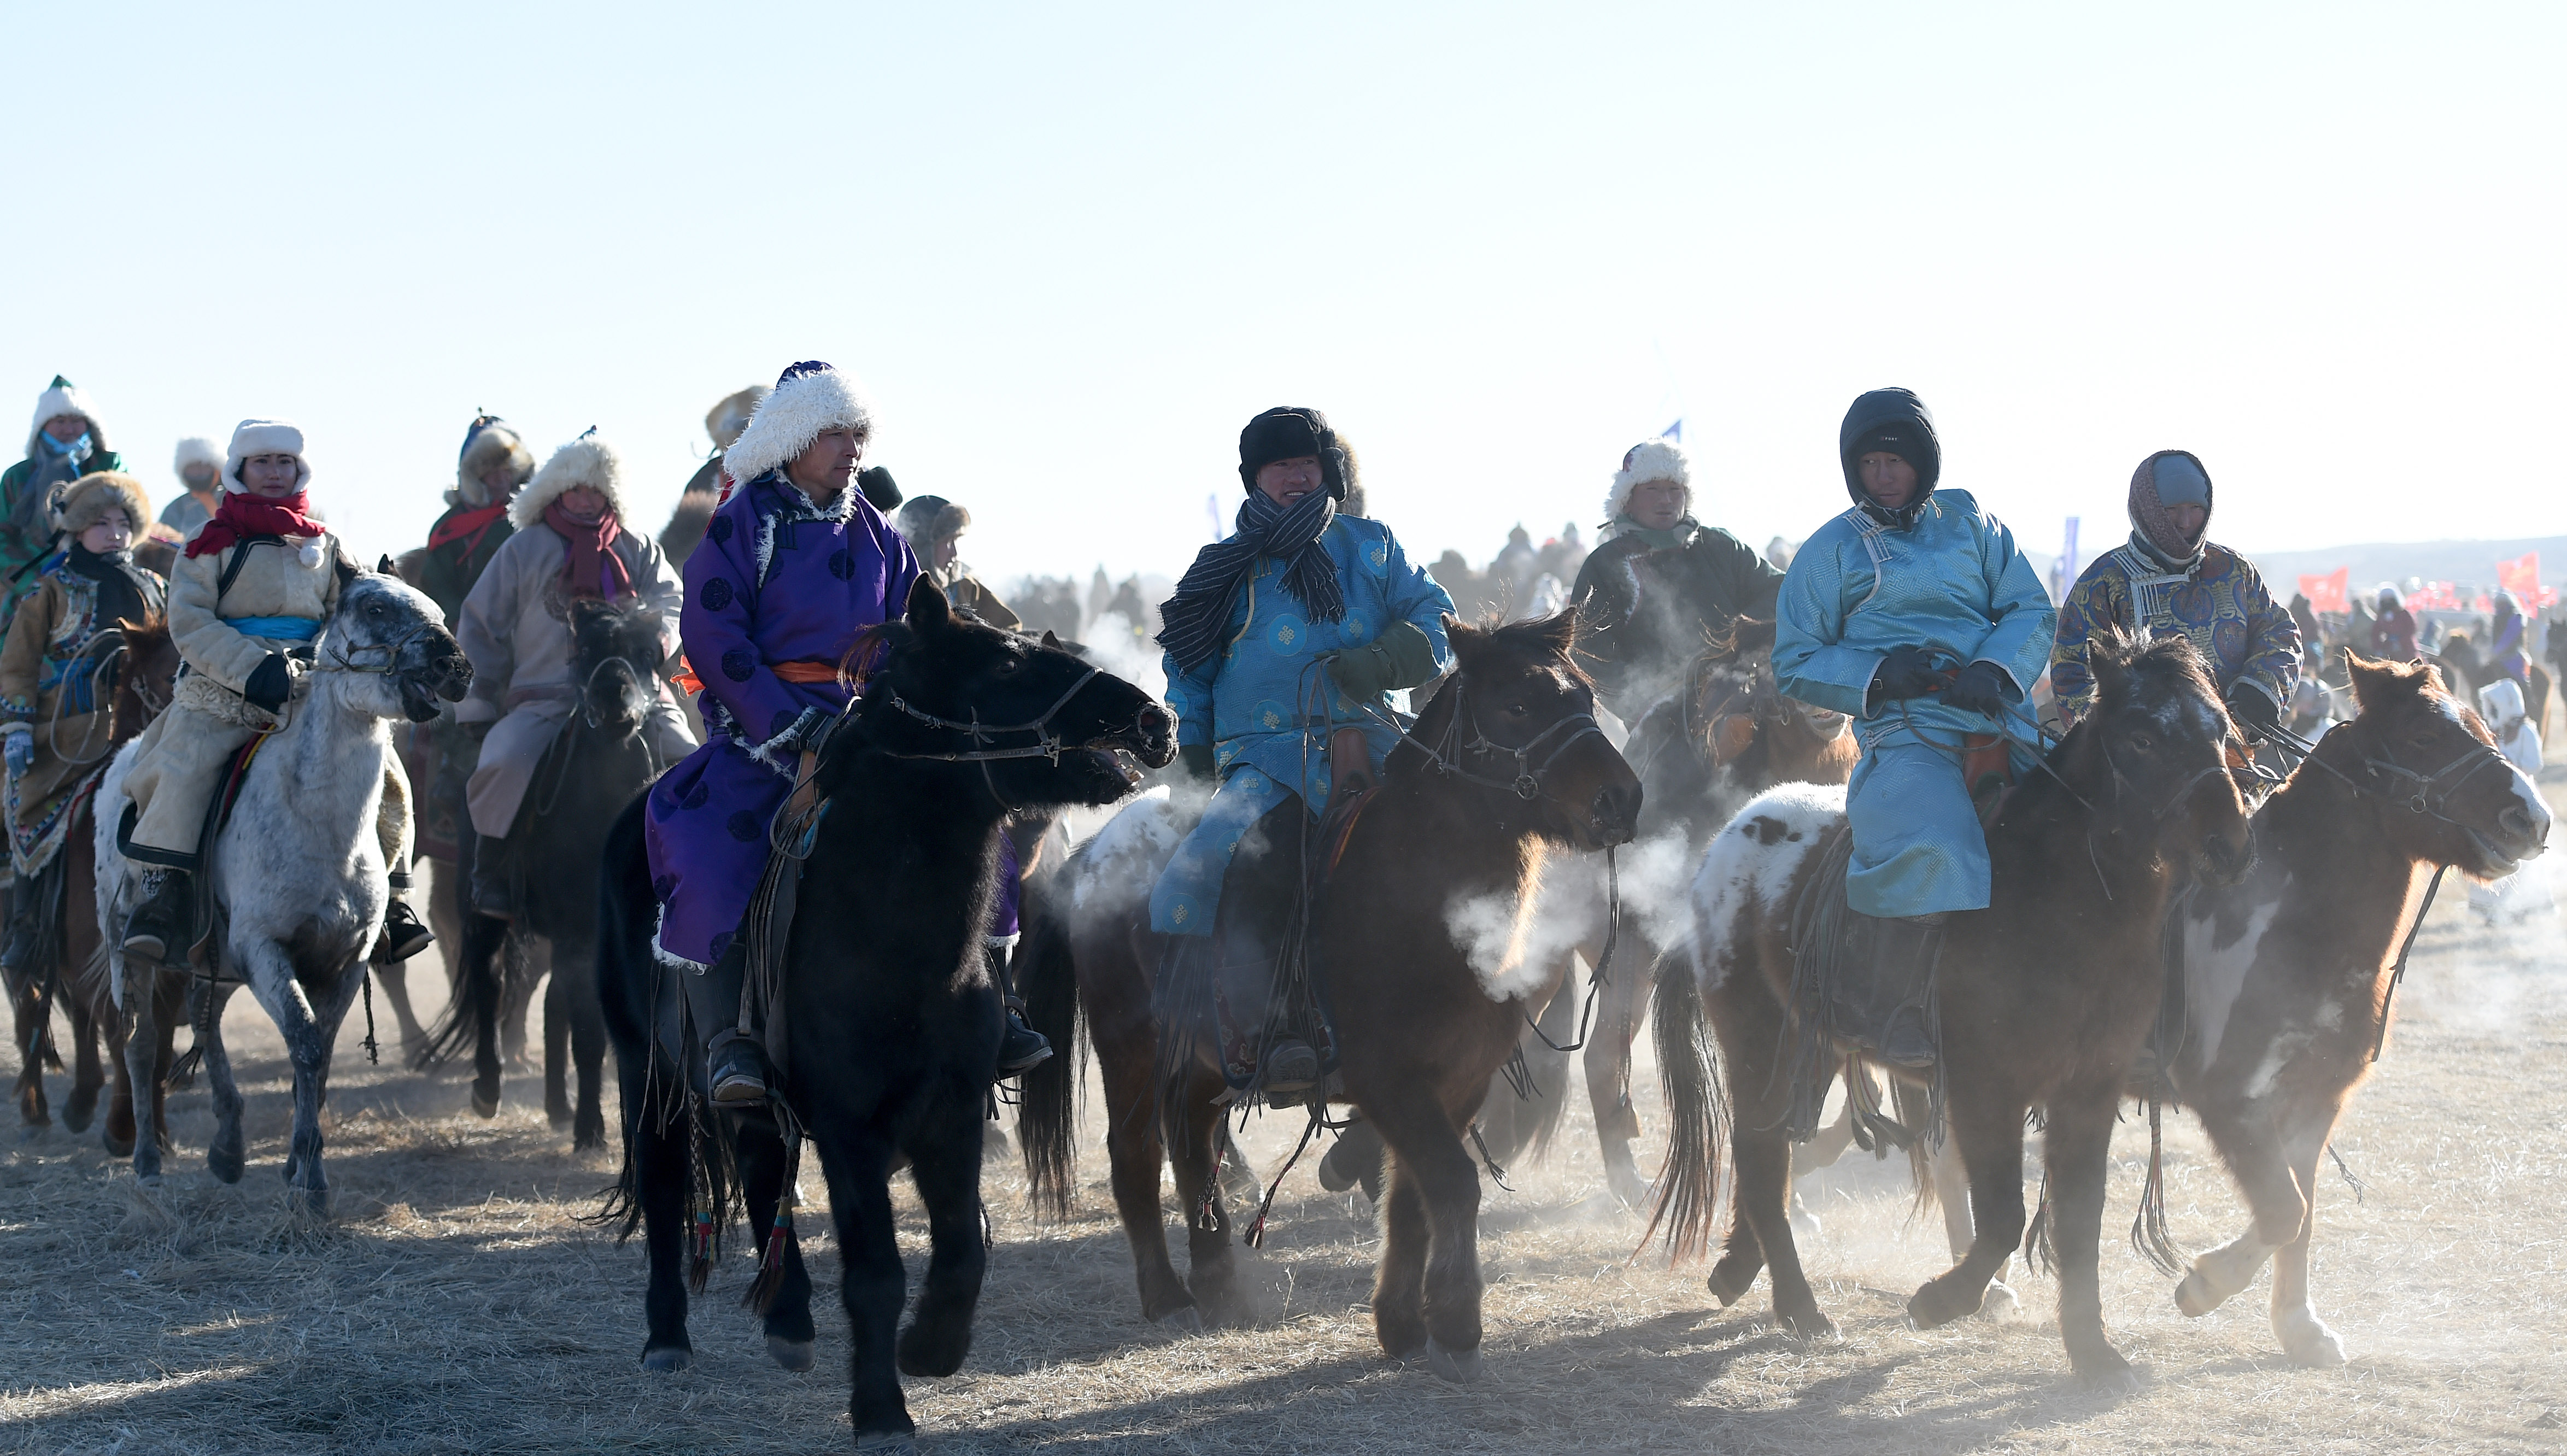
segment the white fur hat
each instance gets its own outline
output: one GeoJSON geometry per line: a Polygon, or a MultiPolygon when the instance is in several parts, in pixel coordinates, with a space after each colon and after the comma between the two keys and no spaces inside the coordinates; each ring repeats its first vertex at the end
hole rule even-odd
{"type": "Polygon", "coordinates": [[[1665,481],[1685,487],[1690,496],[1689,461],[1682,447],[1672,439],[1660,437],[1642,441],[1626,451],[1621,468],[1615,472],[1605,506],[1605,519],[1608,523],[1626,513],[1633,488],[1638,484],[1665,481]]]}
{"type": "Polygon", "coordinates": [[[299,467],[296,490],[308,487],[313,472],[304,453],[304,437],[299,427],[287,422],[252,419],[240,422],[231,437],[222,474],[222,489],[230,493],[246,493],[246,487],[239,477],[243,463],[249,456],[267,453],[283,453],[295,456],[299,467]]]}
{"type": "Polygon", "coordinates": [[[179,440],[175,447],[172,469],[183,477],[185,470],[192,464],[204,464],[216,470],[219,475],[225,463],[224,450],[209,438],[201,437],[188,437],[179,440]]]}
{"type": "Polygon", "coordinates": [[[621,518],[624,512],[620,496],[620,460],[615,450],[591,431],[557,448],[533,477],[510,501],[509,516],[513,525],[523,529],[541,518],[546,508],[566,490],[583,486],[599,490],[606,498],[607,508],[621,518]]]}
{"type": "Polygon", "coordinates": [[[799,455],[825,430],[850,427],[861,437],[869,437],[875,424],[872,408],[859,383],[824,363],[809,360],[786,369],[771,393],[759,403],[747,427],[722,456],[724,473],[735,483],[745,483],[799,455]]]}
{"type": "Polygon", "coordinates": [[[103,451],[109,447],[93,406],[84,393],[58,374],[49,388],[39,396],[24,453],[33,458],[37,450],[37,437],[49,421],[64,416],[79,416],[88,422],[94,447],[103,451]]]}

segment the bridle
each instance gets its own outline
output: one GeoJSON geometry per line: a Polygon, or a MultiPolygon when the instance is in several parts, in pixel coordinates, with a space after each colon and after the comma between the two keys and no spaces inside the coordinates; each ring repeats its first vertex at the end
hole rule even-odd
{"type": "Polygon", "coordinates": [[[1542,796],[1545,778],[1566,750],[1588,735],[1605,736],[1591,712],[1569,715],[1553,723],[1520,747],[1491,740],[1481,725],[1476,711],[1465,700],[1465,680],[1458,673],[1453,680],[1454,707],[1439,743],[1431,744],[1415,735],[1409,728],[1399,728],[1400,738],[1422,750],[1438,773],[1482,786],[1510,791],[1528,803],[1542,796]],[[1469,757],[1512,757],[1515,772],[1511,778],[1490,777],[1462,766],[1469,757]],[[1470,733],[1468,740],[1461,740],[1462,726],[1468,721],[1470,733]]]}
{"type": "Polygon", "coordinates": [[[2288,729],[2276,728],[2270,734],[2300,757],[2336,776],[2357,794],[2367,794],[2387,803],[2476,834],[2472,827],[2444,812],[2452,796],[2478,772],[2490,766],[2512,766],[2494,746],[2473,740],[2468,748],[2429,774],[2406,767],[2391,750],[2384,756],[2365,749],[2361,760],[2369,777],[2393,784],[2386,788],[2363,782],[2317,756],[2318,744],[2288,729]],[[2393,786],[2404,782],[2403,791],[2393,786]]]}
{"type": "Polygon", "coordinates": [[[886,691],[882,701],[890,708],[927,727],[965,733],[975,745],[972,749],[944,752],[901,752],[881,747],[887,756],[950,762],[987,762],[1041,757],[1056,765],[1065,741],[1050,729],[1050,723],[1102,670],[1090,664],[1079,678],[1041,714],[1026,722],[1009,725],[986,725],[979,721],[977,707],[970,721],[958,721],[933,715],[911,706],[894,691],[886,691]],[[993,735],[1030,733],[1035,741],[1018,747],[987,747],[993,735]]]}
{"type": "Polygon", "coordinates": [[[431,631],[438,630],[437,624],[424,620],[390,641],[346,647],[333,637],[324,644],[323,660],[314,661],[313,672],[335,671],[369,675],[400,676],[403,672],[400,661],[402,654],[431,631]]]}

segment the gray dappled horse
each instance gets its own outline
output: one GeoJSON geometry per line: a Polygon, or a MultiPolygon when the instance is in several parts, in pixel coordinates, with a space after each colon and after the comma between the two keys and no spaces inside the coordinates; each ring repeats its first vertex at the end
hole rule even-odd
{"type": "MultiPolygon", "coordinates": [[[[244,983],[280,1028],[294,1072],[295,1125],[284,1175],[316,1214],[328,1211],[319,1114],[339,1026],[361,988],[391,894],[376,825],[386,774],[395,759],[391,723],[434,718],[436,699],[460,700],[471,669],[429,597],[389,575],[361,572],[343,562],[339,602],[314,643],[315,658],[282,728],[254,755],[229,818],[208,852],[202,883],[218,914],[209,954],[216,977],[198,1025],[218,1125],[207,1158],[218,1179],[237,1182],[243,1167],[242,1101],[220,1033],[223,1003],[244,983]]],[[[98,907],[117,993],[131,1022],[126,1054],[137,1085],[150,1084],[156,978],[186,978],[189,970],[128,963],[118,934],[139,894],[140,878],[115,845],[134,751],[123,751],[101,786],[96,824],[98,907]]],[[[136,1173],[148,1182],[160,1172],[159,1138],[149,1098],[137,1098],[136,1173]]]]}

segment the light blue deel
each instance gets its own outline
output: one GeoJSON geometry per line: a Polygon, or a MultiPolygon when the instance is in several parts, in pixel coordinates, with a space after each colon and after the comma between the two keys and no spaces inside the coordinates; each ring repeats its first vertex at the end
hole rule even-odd
{"type": "Polygon", "coordinates": [[[1907,531],[1887,528],[1855,508],[1823,525],[1796,554],[1780,589],[1774,665],[1781,690],[1793,699],[1854,717],[1864,751],[1848,788],[1854,846],[1848,880],[1849,907],[1871,916],[1896,917],[1985,908],[1989,898],[1990,859],[1955,756],[1963,735],[1999,731],[1987,717],[1953,708],[1936,695],[1887,705],[1866,719],[1865,692],[1887,651],[1902,644],[1928,648],[1950,668],[1985,660],[2005,671],[2019,702],[2046,668],[2057,615],[2042,584],[2005,526],[1962,490],[1936,490],[1907,531]]]}
{"type": "Polygon", "coordinates": [[[1411,622],[1427,634],[1439,669],[1449,667],[1452,655],[1442,619],[1454,609],[1448,593],[1408,561],[1389,528],[1377,521],[1339,514],[1319,539],[1335,568],[1347,611],[1339,622],[1316,620],[1282,584],[1284,562],[1262,557],[1234,603],[1221,654],[1190,674],[1168,658],[1169,704],[1180,716],[1179,744],[1211,743],[1222,780],[1208,809],[1157,880],[1151,899],[1152,929],[1167,934],[1212,934],[1224,873],[1241,836],[1264,814],[1295,792],[1313,816],[1324,811],[1330,779],[1326,742],[1334,728],[1360,727],[1376,774],[1397,737],[1386,693],[1363,712],[1338,690],[1318,659],[1331,651],[1370,644],[1392,622],[1411,622]]]}

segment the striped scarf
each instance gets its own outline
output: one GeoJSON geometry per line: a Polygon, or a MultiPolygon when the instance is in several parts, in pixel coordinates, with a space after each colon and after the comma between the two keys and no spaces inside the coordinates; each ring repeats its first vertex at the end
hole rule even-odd
{"type": "Polygon", "coordinates": [[[1253,487],[1236,516],[1234,536],[1204,548],[1161,610],[1163,627],[1157,639],[1184,671],[1191,672],[1217,656],[1227,621],[1241,586],[1253,575],[1258,558],[1271,556],[1287,562],[1282,585],[1317,619],[1341,621],[1346,608],[1333,563],[1318,542],[1336,514],[1334,498],[1324,489],[1311,491],[1288,508],[1253,487]]]}

